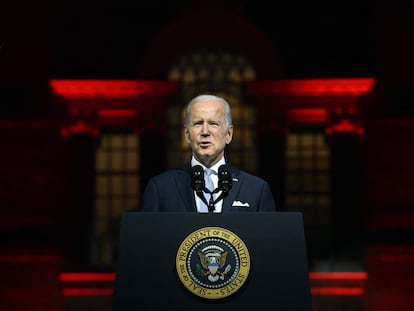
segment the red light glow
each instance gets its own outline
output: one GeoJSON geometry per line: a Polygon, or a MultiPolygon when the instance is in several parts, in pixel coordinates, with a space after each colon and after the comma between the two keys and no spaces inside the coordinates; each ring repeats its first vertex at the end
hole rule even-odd
{"type": "MultiPolygon", "coordinates": [[[[111,282],[115,281],[116,276],[115,273],[61,273],[59,276],[59,280],[63,282],[111,282]]],[[[325,280],[345,281],[352,280],[356,281],[361,280],[366,280],[369,275],[365,272],[310,272],[309,275],[310,280],[325,280]]],[[[311,295],[319,295],[350,296],[363,295],[366,290],[362,287],[346,287],[330,286],[318,287],[315,286],[311,288],[311,295]]],[[[65,296],[109,296],[113,295],[113,288],[103,287],[96,287],[96,283],[94,283],[92,287],[69,287],[62,289],[62,294],[65,296]]]]}
{"type": "Polygon", "coordinates": [[[372,78],[345,78],[333,79],[327,78],[329,79],[315,79],[268,81],[249,81],[247,88],[251,91],[257,94],[279,94],[287,96],[344,96],[357,97],[369,92],[370,92],[376,80],[372,78]]]}
{"type": "Polygon", "coordinates": [[[311,272],[310,271],[309,276],[311,280],[365,280],[368,278],[368,274],[365,272],[311,272]]]}
{"type": "Polygon", "coordinates": [[[99,117],[108,118],[127,118],[136,117],[137,115],[137,111],[134,109],[101,109],[98,111],[98,115],[99,117]]]}
{"type": "Polygon", "coordinates": [[[353,133],[359,135],[363,135],[364,131],[364,128],[359,126],[356,124],[347,119],[343,119],[337,123],[334,124],[327,128],[326,129],[325,131],[327,135],[331,135],[335,133],[353,133]]]}
{"type": "Polygon", "coordinates": [[[65,128],[61,129],[61,133],[62,137],[67,137],[71,135],[78,134],[85,134],[95,136],[99,136],[100,132],[99,129],[85,123],[85,122],[81,120],[65,128]]]}
{"type": "Polygon", "coordinates": [[[62,290],[62,294],[65,296],[112,296],[114,292],[112,288],[66,288],[62,290]]]}
{"type": "Polygon", "coordinates": [[[61,273],[59,276],[59,280],[62,281],[114,281],[115,279],[115,273],[61,273]]]}
{"type": "Polygon", "coordinates": [[[68,99],[85,98],[127,99],[132,98],[136,98],[141,96],[156,95],[168,95],[174,93],[177,87],[177,82],[169,81],[164,81],[118,80],[51,80],[50,85],[55,93],[68,99]]]}
{"type": "MultiPolygon", "coordinates": [[[[368,278],[368,274],[365,272],[310,272],[309,275],[310,280],[365,280],[368,278]]],[[[65,281],[115,281],[115,273],[61,273],[58,280],[65,281]]]]}
{"type": "Polygon", "coordinates": [[[316,288],[312,288],[311,290],[311,294],[314,295],[324,295],[343,296],[354,296],[363,295],[366,291],[362,288],[354,288],[334,287],[318,287],[316,288]]]}
{"type": "Polygon", "coordinates": [[[297,109],[289,109],[287,113],[288,117],[288,120],[292,122],[307,122],[312,123],[314,122],[319,123],[323,123],[328,121],[328,113],[327,109],[321,108],[299,108],[297,109]]]}

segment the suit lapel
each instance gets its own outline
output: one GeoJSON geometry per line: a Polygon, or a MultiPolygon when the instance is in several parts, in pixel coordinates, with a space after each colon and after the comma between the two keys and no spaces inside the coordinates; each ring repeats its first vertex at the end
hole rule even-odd
{"type": "Polygon", "coordinates": [[[232,187],[227,197],[223,199],[222,212],[230,211],[232,208],[232,204],[236,199],[241,187],[242,182],[239,178],[239,176],[240,170],[232,166],[228,165],[230,171],[232,175],[232,187]]]}
{"type": "Polygon", "coordinates": [[[191,166],[192,165],[188,164],[179,169],[179,173],[177,176],[176,180],[176,184],[178,191],[179,194],[183,201],[185,206],[186,206],[186,211],[191,212],[193,212],[197,210],[195,204],[194,193],[191,186],[191,166]]]}

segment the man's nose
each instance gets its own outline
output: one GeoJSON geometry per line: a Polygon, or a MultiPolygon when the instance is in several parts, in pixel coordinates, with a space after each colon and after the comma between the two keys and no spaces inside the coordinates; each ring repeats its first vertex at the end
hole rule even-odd
{"type": "Polygon", "coordinates": [[[202,129],[202,135],[208,135],[209,133],[209,128],[208,124],[203,124],[202,129]]]}

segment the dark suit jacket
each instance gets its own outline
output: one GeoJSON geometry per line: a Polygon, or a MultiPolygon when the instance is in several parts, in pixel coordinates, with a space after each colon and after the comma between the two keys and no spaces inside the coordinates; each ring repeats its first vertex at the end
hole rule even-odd
{"type": "MultiPolygon", "coordinates": [[[[180,168],[169,170],[151,178],[147,184],[142,198],[141,211],[146,212],[197,212],[197,209],[194,196],[194,192],[191,186],[191,165],[189,163],[180,168]]],[[[222,212],[271,212],[276,211],[274,198],[267,182],[255,176],[240,170],[230,165],[227,165],[233,180],[231,189],[223,201],[222,212]]]]}

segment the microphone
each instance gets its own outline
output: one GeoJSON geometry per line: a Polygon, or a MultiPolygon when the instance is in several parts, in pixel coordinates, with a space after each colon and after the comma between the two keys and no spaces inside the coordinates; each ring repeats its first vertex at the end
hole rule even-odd
{"type": "Polygon", "coordinates": [[[232,187],[232,178],[231,173],[228,169],[226,165],[221,165],[218,170],[218,190],[222,192],[221,193],[216,199],[214,202],[214,204],[223,199],[227,196],[232,187]]]}
{"type": "Polygon", "coordinates": [[[231,190],[232,186],[232,178],[231,174],[226,165],[221,165],[218,170],[218,184],[219,190],[223,191],[221,192],[227,193],[231,190]]]}
{"type": "Polygon", "coordinates": [[[208,204],[203,192],[205,188],[204,171],[201,165],[196,165],[192,167],[191,184],[192,189],[196,192],[197,196],[208,206],[208,204]]]}
{"type": "Polygon", "coordinates": [[[201,165],[196,165],[192,167],[191,184],[193,190],[198,193],[198,192],[202,192],[205,186],[204,175],[204,171],[201,165]]]}

